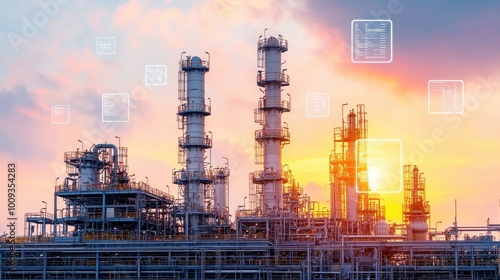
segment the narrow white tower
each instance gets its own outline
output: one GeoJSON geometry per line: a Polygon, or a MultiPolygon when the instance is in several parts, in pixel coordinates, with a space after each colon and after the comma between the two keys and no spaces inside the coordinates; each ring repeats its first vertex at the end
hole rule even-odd
{"type": "Polygon", "coordinates": [[[354,224],[358,222],[358,195],[356,191],[356,185],[357,175],[355,175],[356,167],[356,163],[355,146],[358,135],[356,123],[356,115],[352,109],[347,117],[347,128],[346,132],[345,139],[347,143],[347,167],[346,169],[348,176],[346,188],[346,206],[347,210],[346,215],[347,223],[354,224]]]}
{"type": "Polygon", "coordinates": [[[217,220],[219,224],[224,225],[229,225],[229,211],[228,207],[229,191],[229,169],[227,164],[225,167],[218,167],[213,169],[214,198],[214,206],[217,220]]]}
{"type": "Polygon", "coordinates": [[[199,226],[203,224],[202,218],[210,205],[206,205],[205,200],[206,189],[211,185],[212,181],[205,167],[205,150],[212,148],[212,140],[205,132],[205,117],[211,114],[211,107],[205,103],[205,73],[209,71],[209,62],[201,60],[197,55],[193,57],[187,56],[184,60],[181,58],[179,70],[179,96],[180,104],[178,108],[178,114],[179,128],[183,130],[183,136],[179,137],[179,163],[185,164],[185,168],[174,172],[174,183],[179,185],[180,195],[184,197],[184,203],[183,208],[185,212],[184,224],[186,233],[197,233],[199,226]]]}
{"type": "Polygon", "coordinates": [[[266,212],[270,210],[279,209],[283,207],[283,183],[288,182],[288,171],[283,171],[281,150],[284,145],[289,143],[290,137],[289,132],[287,127],[282,126],[281,113],[290,111],[290,102],[282,100],[281,91],[281,87],[289,85],[289,76],[283,73],[286,69],[281,69],[282,64],[281,53],[286,52],[288,48],[288,43],[280,35],[278,38],[272,37],[266,38],[265,36],[258,41],[258,58],[259,66],[265,70],[258,70],[257,81],[257,86],[264,88],[264,95],[259,101],[258,107],[255,111],[255,121],[262,125],[262,129],[255,131],[256,147],[256,164],[264,164],[264,170],[255,172],[251,174],[252,183],[255,184],[256,194],[260,194],[257,199],[255,207],[259,210],[266,212]]]}

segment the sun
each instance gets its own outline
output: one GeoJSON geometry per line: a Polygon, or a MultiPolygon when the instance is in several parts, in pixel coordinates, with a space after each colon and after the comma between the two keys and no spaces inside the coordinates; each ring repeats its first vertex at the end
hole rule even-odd
{"type": "Polygon", "coordinates": [[[380,189],[380,181],[381,177],[380,175],[380,171],[378,167],[370,167],[368,170],[368,179],[369,187],[370,191],[376,191],[380,189]]]}

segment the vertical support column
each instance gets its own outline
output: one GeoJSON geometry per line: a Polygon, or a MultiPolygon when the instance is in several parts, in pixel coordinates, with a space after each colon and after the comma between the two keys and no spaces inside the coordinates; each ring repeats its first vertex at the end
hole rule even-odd
{"type": "Polygon", "coordinates": [[[43,261],[44,262],[43,269],[43,278],[41,279],[46,280],[47,278],[47,251],[44,250],[43,253],[43,258],[44,256],[43,261]]]}
{"type": "Polygon", "coordinates": [[[139,252],[137,254],[137,279],[141,279],[141,256],[139,252]]]}
{"type": "Polygon", "coordinates": [[[99,278],[99,253],[100,252],[96,251],[95,260],[96,265],[95,266],[95,279],[98,280],[99,278]]]}
{"type": "Polygon", "coordinates": [[[312,256],[311,251],[311,249],[308,245],[307,252],[307,279],[312,279],[312,273],[311,260],[312,256]]]}
{"type": "MultiPolygon", "coordinates": [[[[55,191],[54,193],[54,200],[53,198],[54,203],[54,207],[53,226],[53,232],[54,240],[56,239],[57,235],[57,196],[55,191]]],[[[29,233],[29,228],[28,231],[29,233]]]]}
{"type": "MultiPolygon", "coordinates": [[[[102,217],[102,230],[105,231],[106,227],[105,228],[106,214],[106,193],[104,192],[102,192],[102,205],[101,209],[102,217]]],[[[140,224],[139,222],[139,226],[138,230],[140,231],[140,224]]]]}
{"type": "MultiPolygon", "coordinates": [[[[0,280],[4,279],[3,278],[3,269],[0,269],[0,280]]],[[[0,254],[0,264],[3,264],[3,259],[2,258],[3,254],[0,254]]]]}
{"type": "Polygon", "coordinates": [[[142,232],[141,227],[141,213],[139,192],[137,192],[135,204],[136,211],[137,217],[137,223],[138,239],[136,240],[140,241],[141,239],[142,232]]]}
{"type": "Polygon", "coordinates": [[[200,264],[200,272],[201,280],[205,280],[205,251],[202,249],[200,253],[200,259],[201,257],[200,264]]]}

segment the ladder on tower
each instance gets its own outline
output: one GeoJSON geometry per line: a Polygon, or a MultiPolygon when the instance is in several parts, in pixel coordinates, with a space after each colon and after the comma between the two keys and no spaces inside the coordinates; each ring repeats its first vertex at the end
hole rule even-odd
{"type": "Polygon", "coordinates": [[[255,164],[263,164],[264,158],[264,148],[262,144],[258,141],[255,141],[255,164]]]}
{"type": "Polygon", "coordinates": [[[358,104],[357,107],[357,120],[358,122],[357,127],[358,139],[366,139],[367,137],[367,124],[365,106],[362,104],[358,104]]]}
{"type": "Polygon", "coordinates": [[[178,129],[182,129],[182,130],[186,127],[187,121],[186,117],[185,116],[181,116],[177,115],[178,129]]]}
{"type": "Polygon", "coordinates": [[[255,109],[254,110],[254,122],[259,124],[262,125],[264,124],[264,116],[263,111],[259,108],[255,109]]]}
{"type": "Polygon", "coordinates": [[[257,54],[257,67],[263,69],[264,67],[265,58],[264,53],[264,49],[262,48],[260,49],[258,49],[257,54]]]}
{"type": "Polygon", "coordinates": [[[178,73],[178,99],[181,101],[185,101],[186,99],[186,83],[187,73],[181,69],[180,69],[178,73]]]}
{"type": "Polygon", "coordinates": [[[186,152],[184,148],[180,147],[178,149],[178,163],[181,164],[185,164],[186,162],[186,152]]]}

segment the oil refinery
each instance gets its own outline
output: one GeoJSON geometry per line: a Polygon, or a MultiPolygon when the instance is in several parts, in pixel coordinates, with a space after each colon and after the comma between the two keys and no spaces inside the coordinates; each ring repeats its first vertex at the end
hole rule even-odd
{"type": "Polygon", "coordinates": [[[289,42],[281,36],[264,36],[257,41],[258,65],[256,83],[263,93],[254,112],[254,121],[261,127],[254,132],[255,146],[255,163],[262,167],[249,174],[249,202],[231,214],[229,210],[230,165],[213,167],[206,156],[213,145],[213,136],[204,119],[212,114],[211,102],[205,92],[205,75],[210,71],[210,55],[205,58],[181,54],[178,75],[178,167],[172,170],[172,183],[178,185],[177,197],[152,186],[147,182],[136,180],[129,169],[128,149],[119,144],[97,143],[90,148],[65,152],[66,175],[62,183],[55,185],[52,211],[26,213],[24,217],[24,237],[2,241],[0,249],[1,279],[499,279],[499,242],[494,240],[492,232],[500,231],[500,225],[464,227],[455,224],[440,232],[430,230],[431,203],[426,198],[426,190],[435,186],[427,186],[421,169],[413,165],[401,165],[404,199],[401,203],[402,223],[390,223],[386,220],[383,194],[372,192],[369,181],[370,153],[363,141],[369,139],[367,114],[363,104],[356,105],[332,125],[332,150],[328,151],[330,187],[330,210],[320,209],[317,202],[305,193],[282,158],[285,145],[290,143],[291,135],[288,124],[282,121],[282,114],[291,111],[291,95],[283,93],[284,88],[292,83],[282,66],[289,42]],[[474,232],[488,232],[477,237],[474,232]]]}

